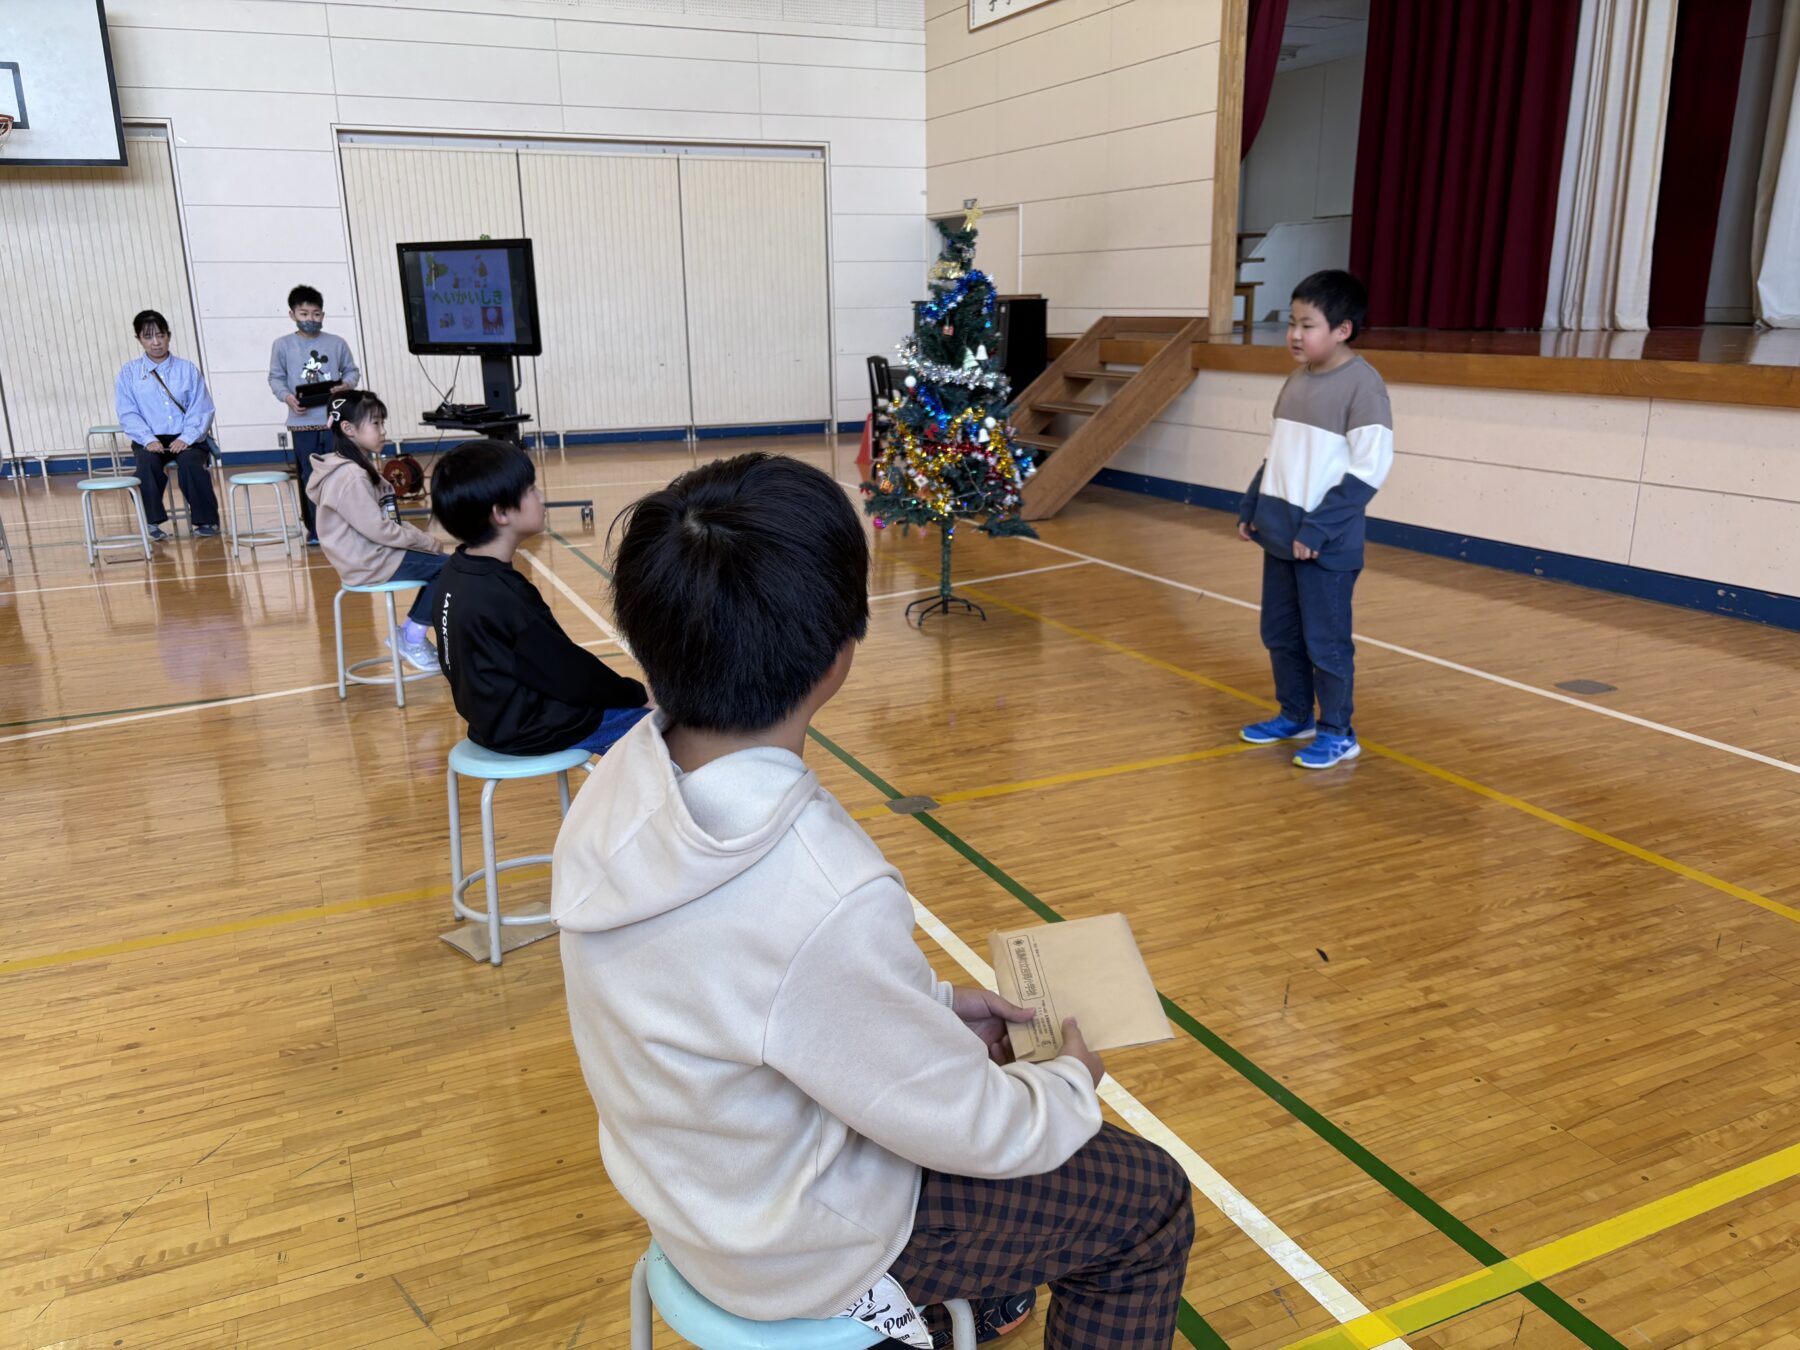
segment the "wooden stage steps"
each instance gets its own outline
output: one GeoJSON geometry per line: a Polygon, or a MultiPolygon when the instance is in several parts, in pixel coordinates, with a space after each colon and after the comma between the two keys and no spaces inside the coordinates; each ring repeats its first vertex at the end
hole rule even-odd
{"type": "Polygon", "coordinates": [[[1204,319],[1128,318],[1103,317],[1058,355],[1057,359],[1014,402],[1011,418],[1017,442],[1045,453],[1038,473],[1025,484],[1022,515],[1029,521],[1053,516],[1120,450],[1147,427],[1191,382],[1195,371],[1190,349],[1205,333],[1204,319]],[[1137,370],[1110,370],[1106,344],[1132,342],[1137,370]],[[1065,435],[1049,430],[1057,418],[1079,419],[1065,435]],[[1106,390],[1111,397],[1095,401],[1106,390]]]}

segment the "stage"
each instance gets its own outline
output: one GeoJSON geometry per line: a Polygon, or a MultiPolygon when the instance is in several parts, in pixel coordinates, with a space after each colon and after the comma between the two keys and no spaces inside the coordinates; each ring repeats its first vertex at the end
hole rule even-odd
{"type": "MultiPolygon", "coordinates": [[[[1414,384],[1667,400],[1800,409],[1800,330],[1720,326],[1641,332],[1485,332],[1373,328],[1358,339],[1357,347],[1390,384],[1414,384]]],[[[1194,369],[1284,374],[1292,368],[1283,325],[1263,324],[1192,344],[1194,369]]],[[[1138,365],[1154,351],[1160,340],[1134,341],[1127,332],[1101,348],[1104,361],[1138,365]]],[[[1049,353],[1053,360],[1074,339],[1053,336],[1049,353]]]]}

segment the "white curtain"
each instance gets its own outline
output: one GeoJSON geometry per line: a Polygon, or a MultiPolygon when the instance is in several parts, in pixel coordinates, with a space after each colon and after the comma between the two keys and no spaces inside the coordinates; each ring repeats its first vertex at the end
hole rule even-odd
{"type": "Polygon", "coordinates": [[[1753,225],[1752,262],[1755,313],[1758,321],[1771,327],[1800,328],[1800,80],[1800,0],[1784,0],[1776,68],[1761,164],[1753,225]]]}
{"type": "Polygon", "coordinates": [[[1545,328],[1647,330],[1655,217],[1675,43],[1677,0],[1587,0],[1581,11],[1544,324],[1545,328]]]}

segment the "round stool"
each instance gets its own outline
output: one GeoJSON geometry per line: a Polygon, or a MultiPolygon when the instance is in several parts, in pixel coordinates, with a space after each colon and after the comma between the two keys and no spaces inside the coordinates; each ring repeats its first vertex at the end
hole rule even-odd
{"type": "MultiPolygon", "coordinates": [[[[587,762],[589,751],[573,749],[536,756],[509,756],[486,750],[465,738],[450,750],[447,789],[453,887],[453,917],[484,921],[487,929],[487,960],[498,967],[503,954],[555,933],[548,912],[502,916],[499,905],[499,873],[521,867],[551,863],[550,853],[500,860],[496,857],[493,798],[499,782],[556,775],[561,813],[566,816],[571,801],[567,772],[587,762]],[[462,870],[461,814],[457,782],[459,775],[483,780],[480,811],[484,867],[465,875],[462,870]],[[464,892],[478,880],[485,881],[486,912],[469,908],[463,901],[464,892]],[[501,939],[503,928],[525,925],[540,927],[541,931],[501,939]]],[[[479,937],[466,927],[442,935],[444,941],[480,961],[479,937]]]]}
{"type": "MultiPolygon", "coordinates": [[[[292,558],[293,550],[291,541],[299,525],[290,526],[288,510],[289,495],[294,481],[286,472],[257,471],[231,474],[229,480],[227,503],[227,513],[233,549],[278,544],[283,545],[287,556],[292,558]],[[252,487],[273,486],[280,528],[259,530],[255,526],[252,487]],[[238,526],[238,495],[242,491],[246,525],[241,531],[238,526]]],[[[297,519],[300,514],[297,503],[293,513],[297,519]]]]}
{"type": "MultiPolygon", "coordinates": [[[[886,1336],[849,1318],[760,1322],[738,1318],[714,1306],[690,1286],[665,1256],[654,1240],[634,1268],[631,1289],[631,1350],[653,1350],[652,1306],[679,1337],[702,1350],[859,1350],[882,1343],[886,1336]]],[[[974,1350],[977,1338],[971,1309],[966,1300],[951,1300],[944,1305],[952,1321],[954,1350],[974,1350]]]]}
{"type": "Polygon", "coordinates": [[[398,634],[399,626],[394,596],[398,592],[416,590],[427,584],[413,579],[366,585],[342,586],[334,599],[334,618],[339,698],[346,699],[348,683],[379,685],[392,684],[397,706],[405,707],[404,683],[432,678],[433,672],[416,671],[408,673],[403,671],[398,634]],[[342,610],[343,598],[350,593],[383,595],[385,601],[389,656],[366,659],[346,666],[342,610]],[[376,677],[359,673],[377,665],[391,665],[391,675],[376,677]]]}
{"type": "Polygon", "coordinates": [[[138,480],[131,477],[95,477],[81,480],[78,485],[81,495],[84,538],[89,564],[94,565],[102,551],[128,549],[141,552],[145,562],[153,558],[147,522],[138,480]],[[138,527],[136,534],[98,535],[92,502],[97,493],[123,493],[128,496],[138,527]]]}

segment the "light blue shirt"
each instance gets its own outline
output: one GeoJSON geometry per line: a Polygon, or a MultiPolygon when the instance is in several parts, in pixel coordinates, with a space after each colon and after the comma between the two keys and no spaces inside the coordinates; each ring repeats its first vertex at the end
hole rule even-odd
{"type": "Polygon", "coordinates": [[[205,438],[215,415],[214,405],[197,366],[185,359],[170,354],[159,366],[144,355],[125,364],[116,380],[115,397],[118,422],[130,439],[140,445],[151,445],[160,435],[173,435],[193,445],[205,438]]]}

